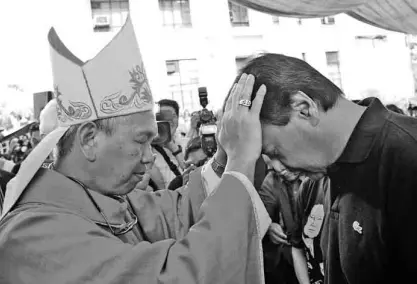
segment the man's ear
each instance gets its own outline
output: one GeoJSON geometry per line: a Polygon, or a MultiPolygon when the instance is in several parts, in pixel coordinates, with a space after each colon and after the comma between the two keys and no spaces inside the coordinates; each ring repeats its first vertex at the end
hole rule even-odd
{"type": "Polygon", "coordinates": [[[297,91],[296,93],[291,96],[291,105],[292,109],[296,112],[299,117],[299,118],[304,119],[309,121],[309,122],[312,126],[316,126],[319,122],[319,109],[317,103],[308,96],[303,92],[301,91],[297,91]]]}
{"type": "Polygon", "coordinates": [[[80,149],[83,153],[86,158],[91,162],[95,161],[96,157],[97,136],[99,132],[97,125],[93,122],[88,122],[81,124],[77,131],[79,142],[80,149]]]}

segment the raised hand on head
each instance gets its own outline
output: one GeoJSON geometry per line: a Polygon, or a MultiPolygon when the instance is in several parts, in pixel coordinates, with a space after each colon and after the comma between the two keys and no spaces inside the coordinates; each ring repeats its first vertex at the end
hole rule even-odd
{"type": "Polygon", "coordinates": [[[262,144],[261,126],[259,116],[265,94],[266,94],[266,88],[263,84],[258,90],[255,99],[251,103],[251,96],[255,80],[255,76],[251,75],[243,74],[237,84],[235,84],[227,101],[225,109],[220,125],[220,130],[218,139],[221,146],[226,153],[228,158],[226,170],[231,170],[240,172],[246,175],[253,182],[253,174],[256,161],[260,156],[262,144]]]}

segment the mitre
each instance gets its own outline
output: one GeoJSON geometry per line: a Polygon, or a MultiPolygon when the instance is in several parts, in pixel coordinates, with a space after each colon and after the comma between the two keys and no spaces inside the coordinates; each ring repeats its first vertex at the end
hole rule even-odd
{"type": "Polygon", "coordinates": [[[55,129],[42,139],[40,143],[36,146],[22,164],[18,173],[8,184],[2,212],[1,219],[10,211],[44,161],[70,126],[104,118],[127,115],[139,112],[152,111],[154,107],[153,100],[143,62],[130,16],[118,34],[92,59],[84,62],[75,56],[62,42],[53,27],[49,32],[48,37],[50,48],[58,125],[55,129]]]}

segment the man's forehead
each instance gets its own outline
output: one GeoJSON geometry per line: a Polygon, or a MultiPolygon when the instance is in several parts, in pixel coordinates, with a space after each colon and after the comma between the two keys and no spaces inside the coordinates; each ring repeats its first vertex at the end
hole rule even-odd
{"type": "Polygon", "coordinates": [[[176,111],[174,108],[174,107],[166,105],[161,105],[160,108],[161,111],[167,111],[175,113],[176,111]]]}

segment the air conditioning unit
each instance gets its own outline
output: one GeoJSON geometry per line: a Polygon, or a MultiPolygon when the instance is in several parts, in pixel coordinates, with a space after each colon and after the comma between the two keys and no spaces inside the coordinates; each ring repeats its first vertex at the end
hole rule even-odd
{"type": "Polygon", "coordinates": [[[110,27],[110,16],[108,15],[95,15],[93,19],[95,29],[96,28],[106,28],[110,27]]]}
{"type": "Polygon", "coordinates": [[[325,25],[331,25],[335,24],[335,18],[331,16],[327,16],[329,17],[323,17],[321,20],[322,24],[325,25]]]}

